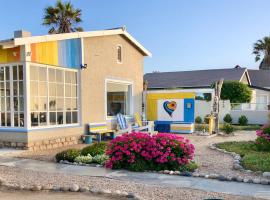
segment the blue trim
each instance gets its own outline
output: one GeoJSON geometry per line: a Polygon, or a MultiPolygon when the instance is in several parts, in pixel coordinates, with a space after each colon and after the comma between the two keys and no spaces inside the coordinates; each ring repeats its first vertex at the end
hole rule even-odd
{"type": "Polygon", "coordinates": [[[0,135],[2,131],[3,132],[21,132],[26,133],[29,131],[25,129],[13,128],[0,128],[0,135]]]}

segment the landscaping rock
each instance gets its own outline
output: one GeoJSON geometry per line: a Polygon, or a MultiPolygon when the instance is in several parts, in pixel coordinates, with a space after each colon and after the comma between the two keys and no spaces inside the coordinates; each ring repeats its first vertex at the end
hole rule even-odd
{"type": "Polygon", "coordinates": [[[210,174],[208,178],[212,179],[216,179],[220,176],[217,174],[210,174]]]}
{"type": "Polygon", "coordinates": [[[227,181],[227,178],[224,176],[222,175],[220,175],[216,178],[220,181],[227,181]]]}
{"type": "Polygon", "coordinates": [[[199,177],[200,175],[200,174],[196,172],[191,175],[194,177],[199,177]]]}
{"type": "Polygon", "coordinates": [[[172,175],[174,174],[174,171],[170,171],[169,174],[172,175]]]}
{"type": "Polygon", "coordinates": [[[81,192],[85,192],[89,191],[89,188],[87,187],[80,187],[79,191],[81,192]]]}
{"type": "Polygon", "coordinates": [[[60,187],[56,186],[53,186],[52,189],[52,191],[60,191],[60,187]]]}
{"type": "Polygon", "coordinates": [[[250,181],[250,179],[244,178],[243,181],[245,183],[249,183],[250,181]]]}
{"type": "Polygon", "coordinates": [[[180,171],[175,171],[174,174],[176,175],[180,175],[180,171]]]}
{"type": "Polygon", "coordinates": [[[60,190],[64,192],[65,192],[69,191],[69,187],[68,187],[62,186],[64,187],[60,187],[60,190]]]}
{"type": "Polygon", "coordinates": [[[264,185],[268,185],[268,180],[262,179],[260,183],[264,185]]]}
{"type": "MultiPolygon", "coordinates": [[[[99,192],[100,191],[96,188],[92,188],[91,190],[90,188],[90,192],[94,193],[95,194],[99,192]]],[[[120,191],[120,193],[121,193],[121,192],[120,191]]]]}
{"type": "Polygon", "coordinates": [[[187,171],[183,171],[185,172],[181,172],[182,177],[183,176],[187,176],[188,177],[192,176],[192,173],[191,173],[187,171]]]}
{"type": "Polygon", "coordinates": [[[44,185],[43,187],[42,185],[42,190],[52,190],[52,186],[50,185],[44,185]]]}
{"type": "Polygon", "coordinates": [[[127,193],[129,194],[125,197],[130,198],[135,198],[135,194],[133,193],[127,193]]]}
{"type": "Polygon", "coordinates": [[[233,169],[238,170],[242,169],[242,166],[238,164],[234,164],[233,167],[233,169]]]}
{"type": "Polygon", "coordinates": [[[263,175],[263,177],[268,178],[270,178],[270,172],[264,172],[263,175]]]}
{"type": "Polygon", "coordinates": [[[170,171],[168,170],[164,170],[163,173],[166,174],[170,174],[170,171]]]}
{"type": "Polygon", "coordinates": [[[256,184],[260,184],[260,179],[253,179],[253,183],[256,184]]]}
{"type": "Polygon", "coordinates": [[[109,190],[105,189],[101,189],[101,191],[100,189],[98,193],[105,194],[109,194],[113,193],[109,190]]]}
{"type": "Polygon", "coordinates": [[[243,178],[239,177],[238,177],[235,179],[239,182],[243,182],[243,178]]]}
{"type": "Polygon", "coordinates": [[[39,185],[35,185],[30,189],[33,191],[39,191],[43,188],[39,185]]]}
{"type": "Polygon", "coordinates": [[[71,193],[72,192],[76,192],[79,191],[80,187],[76,184],[73,184],[70,188],[71,193]]]}

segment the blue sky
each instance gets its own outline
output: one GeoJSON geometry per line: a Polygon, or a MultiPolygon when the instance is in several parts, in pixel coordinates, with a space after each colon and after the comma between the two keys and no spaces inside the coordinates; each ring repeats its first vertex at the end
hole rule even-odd
{"type": "MultiPolygon", "coordinates": [[[[148,49],[153,53],[153,58],[145,58],[145,72],[152,72],[153,70],[164,71],[173,71],[192,70],[214,68],[229,68],[238,64],[243,67],[258,68],[259,63],[255,63],[252,53],[252,47],[254,42],[262,37],[270,35],[270,14],[269,10],[270,4],[270,0],[184,0],[115,0],[111,1],[107,0],[70,0],[74,5],[82,9],[84,22],[82,24],[85,30],[93,30],[110,28],[125,25],[130,33],[148,49]]],[[[14,30],[23,29],[31,31],[34,35],[38,35],[47,33],[47,28],[41,25],[43,12],[44,7],[52,4],[56,1],[50,0],[27,0],[23,1],[17,0],[1,0],[1,7],[0,18],[0,39],[5,39],[11,37],[14,30]]]]}

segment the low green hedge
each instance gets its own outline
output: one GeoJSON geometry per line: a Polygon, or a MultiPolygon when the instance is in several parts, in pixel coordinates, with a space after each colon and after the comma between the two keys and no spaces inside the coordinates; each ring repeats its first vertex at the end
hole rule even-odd
{"type": "Polygon", "coordinates": [[[106,149],[107,147],[107,143],[103,142],[99,142],[101,143],[95,143],[86,147],[82,149],[81,154],[82,155],[87,156],[89,154],[94,157],[95,156],[103,154],[105,154],[106,149]]]}
{"type": "Polygon", "coordinates": [[[79,156],[80,156],[80,150],[76,149],[69,149],[67,150],[66,150],[56,154],[55,158],[57,162],[61,162],[59,161],[64,160],[71,162],[74,162],[75,158],[79,156]]]}

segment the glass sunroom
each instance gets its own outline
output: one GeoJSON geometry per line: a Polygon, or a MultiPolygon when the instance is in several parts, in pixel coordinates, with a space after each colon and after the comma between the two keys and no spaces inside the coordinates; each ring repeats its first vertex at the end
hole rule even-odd
{"type": "Polygon", "coordinates": [[[26,130],[49,127],[57,127],[78,124],[78,73],[76,69],[70,69],[34,63],[29,63],[25,64],[21,63],[15,63],[11,64],[0,65],[0,86],[1,90],[0,107],[1,113],[0,117],[1,125],[1,129],[18,130],[26,130]]]}

